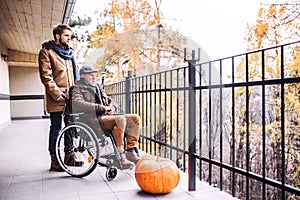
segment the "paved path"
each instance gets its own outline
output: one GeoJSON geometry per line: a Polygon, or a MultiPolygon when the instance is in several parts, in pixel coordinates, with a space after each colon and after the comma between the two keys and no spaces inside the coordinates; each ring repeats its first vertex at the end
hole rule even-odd
{"type": "Polygon", "coordinates": [[[193,200],[197,199],[206,200],[227,200],[236,199],[225,193],[220,191],[216,188],[210,187],[206,182],[196,182],[197,190],[189,193],[188,189],[187,173],[182,173],[180,183],[173,191],[168,194],[162,195],[154,195],[148,194],[142,191],[137,184],[134,177],[134,169],[130,170],[118,171],[117,177],[111,181],[106,181],[105,174],[106,169],[102,167],[97,167],[95,171],[89,176],[82,178],[74,178],[63,172],[55,172],[49,171],[50,160],[47,149],[49,121],[48,119],[41,120],[28,120],[12,121],[11,125],[0,131],[0,199],[3,200],[108,200],[124,200],[153,199],[162,200],[166,199],[173,200],[193,200]]]}

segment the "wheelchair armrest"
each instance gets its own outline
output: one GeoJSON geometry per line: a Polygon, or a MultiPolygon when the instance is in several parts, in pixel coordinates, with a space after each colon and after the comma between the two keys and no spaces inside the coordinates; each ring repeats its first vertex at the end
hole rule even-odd
{"type": "Polygon", "coordinates": [[[74,117],[78,117],[85,114],[83,113],[85,112],[82,112],[78,113],[71,113],[67,115],[74,117]]]}
{"type": "Polygon", "coordinates": [[[68,113],[65,117],[65,119],[69,122],[74,122],[74,120],[79,120],[81,116],[82,116],[86,113],[83,112],[79,112],[81,113],[68,113]]]}

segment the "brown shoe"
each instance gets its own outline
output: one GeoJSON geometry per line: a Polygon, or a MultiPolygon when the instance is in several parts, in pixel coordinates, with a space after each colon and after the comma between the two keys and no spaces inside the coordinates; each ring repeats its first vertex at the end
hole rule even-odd
{"type": "Polygon", "coordinates": [[[56,157],[56,155],[51,155],[51,161],[50,170],[53,171],[63,172],[64,170],[60,165],[56,157]]]}
{"type": "Polygon", "coordinates": [[[134,148],[133,148],[131,149],[130,149],[126,151],[126,155],[127,159],[135,163],[137,163],[138,162],[140,158],[136,152],[134,148]]]}
{"type": "Polygon", "coordinates": [[[120,161],[120,162],[123,168],[125,169],[132,168],[134,165],[134,163],[128,160],[125,155],[124,153],[120,153],[120,158],[121,156],[120,161]]]}
{"type": "Polygon", "coordinates": [[[65,152],[64,163],[69,166],[81,166],[85,163],[82,161],[77,161],[75,158],[75,152],[73,151],[68,151],[70,152],[65,152]]]}

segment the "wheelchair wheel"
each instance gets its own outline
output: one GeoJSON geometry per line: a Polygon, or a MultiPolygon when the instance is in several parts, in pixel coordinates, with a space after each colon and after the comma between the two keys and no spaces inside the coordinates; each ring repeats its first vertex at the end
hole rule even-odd
{"type": "Polygon", "coordinates": [[[114,179],[117,175],[117,168],[113,167],[108,167],[106,173],[106,177],[108,181],[110,181],[114,179]]]}
{"type": "Polygon", "coordinates": [[[99,153],[99,144],[96,135],[92,129],[88,126],[84,124],[79,122],[75,122],[70,124],[62,129],[57,139],[56,146],[56,154],[59,162],[62,168],[69,174],[75,177],[83,177],[89,175],[96,167],[98,163],[99,153]],[[81,166],[69,166],[64,163],[65,150],[70,149],[70,144],[72,145],[73,142],[73,148],[75,155],[76,161],[83,161],[84,164],[81,166]]]}

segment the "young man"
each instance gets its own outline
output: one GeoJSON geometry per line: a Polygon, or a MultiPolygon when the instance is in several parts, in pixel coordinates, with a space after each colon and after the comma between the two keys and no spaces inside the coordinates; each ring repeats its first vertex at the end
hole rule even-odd
{"type": "Polygon", "coordinates": [[[73,112],[83,112],[85,113],[83,121],[89,124],[95,128],[102,128],[107,130],[111,130],[115,139],[116,143],[121,159],[120,158],[121,165],[125,168],[131,167],[139,160],[138,151],[139,125],[140,119],[138,115],[134,114],[114,115],[114,108],[111,104],[111,100],[105,93],[100,86],[96,84],[96,76],[95,74],[97,71],[87,66],[83,66],[80,70],[80,80],[76,82],[74,86],[71,87],[70,92],[71,108],[73,112]],[[125,129],[128,129],[126,140],[126,150],[124,154],[124,133],[125,129]]]}
{"type": "MultiPolygon", "coordinates": [[[[60,24],[53,29],[53,34],[54,40],[48,41],[42,44],[42,48],[39,53],[39,57],[38,57],[40,77],[45,89],[45,102],[47,111],[50,115],[49,148],[48,149],[51,156],[51,163],[50,170],[63,171],[56,157],[55,147],[58,134],[61,129],[62,118],[65,102],[65,98],[68,98],[69,89],[75,83],[75,79],[79,78],[78,71],[75,62],[73,51],[74,50],[70,47],[72,31],[68,25],[60,24]]],[[[74,153],[71,148],[66,154],[64,162],[69,165],[81,166],[84,163],[76,161],[74,157],[74,153]]],[[[70,148],[73,146],[70,143],[70,148]]]]}

